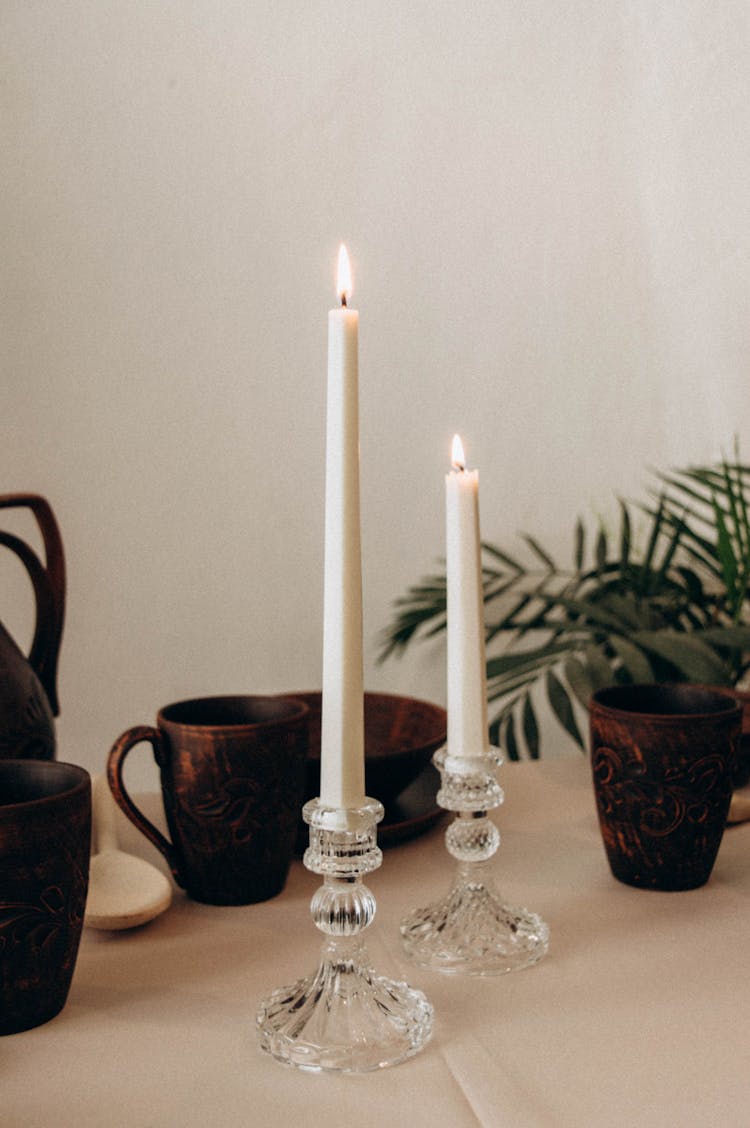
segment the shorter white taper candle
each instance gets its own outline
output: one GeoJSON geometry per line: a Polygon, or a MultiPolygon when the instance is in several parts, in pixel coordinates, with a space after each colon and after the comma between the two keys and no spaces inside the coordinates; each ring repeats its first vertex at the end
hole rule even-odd
{"type": "Polygon", "coordinates": [[[484,754],[489,748],[487,716],[485,651],[478,493],[478,470],[466,470],[463,448],[459,436],[454,435],[452,452],[452,469],[446,476],[447,628],[447,683],[448,707],[447,748],[451,756],[475,756],[484,754]]]}

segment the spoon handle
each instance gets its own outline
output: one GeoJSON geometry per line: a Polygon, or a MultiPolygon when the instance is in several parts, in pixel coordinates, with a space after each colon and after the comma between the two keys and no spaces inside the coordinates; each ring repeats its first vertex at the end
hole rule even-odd
{"type": "Polygon", "coordinates": [[[117,849],[117,837],[115,821],[116,807],[114,800],[110,792],[106,778],[103,774],[96,774],[92,780],[92,796],[93,820],[95,831],[95,853],[101,853],[117,849]]]}

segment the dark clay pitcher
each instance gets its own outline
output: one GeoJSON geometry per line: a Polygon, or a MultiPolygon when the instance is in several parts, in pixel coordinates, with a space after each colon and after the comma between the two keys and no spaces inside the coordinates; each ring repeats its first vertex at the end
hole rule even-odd
{"type": "Polygon", "coordinates": [[[63,628],[65,597],[65,568],[62,542],[58,526],[48,502],[38,494],[0,494],[0,509],[25,507],[31,510],[39,526],[44,543],[45,564],[23,540],[13,534],[0,531],[0,543],[13,551],[26,567],[33,587],[36,604],[36,622],[30,653],[26,658],[0,621],[0,759],[17,758],[51,761],[55,755],[55,733],[53,717],[59,714],[56,684],[58,657],[63,628]]]}

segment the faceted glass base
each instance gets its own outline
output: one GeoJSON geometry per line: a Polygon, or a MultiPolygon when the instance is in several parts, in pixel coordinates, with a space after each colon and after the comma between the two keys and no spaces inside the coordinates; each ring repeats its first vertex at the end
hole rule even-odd
{"type": "Polygon", "coordinates": [[[482,976],[497,975],[535,964],[548,950],[549,928],[539,916],[524,909],[505,905],[482,872],[486,867],[475,864],[459,865],[455,884],[444,899],[414,913],[401,922],[401,932],[405,953],[416,965],[443,972],[482,976]]]}
{"type": "Polygon", "coordinates": [[[257,1019],[261,1047],[280,1061],[307,1070],[364,1072],[393,1065],[417,1053],[431,1037],[433,1012],[423,993],[403,983],[376,976],[370,968],[363,940],[354,936],[330,938],[323,946],[321,963],[315,975],[273,992],[261,1005],[257,1019]]]}

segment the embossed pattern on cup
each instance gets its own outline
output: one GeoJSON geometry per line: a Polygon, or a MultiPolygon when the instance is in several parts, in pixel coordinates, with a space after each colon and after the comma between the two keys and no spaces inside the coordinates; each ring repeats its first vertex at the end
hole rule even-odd
{"type": "Polygon", "coordinates": [[[142,726],[127,731],[114,745],[109,756],[108,777],[114,797],[126,814],[166,857],[176,881],[196,900],[214,904],[245,904],[269,899],[283,888],[291,861],[299,813],[302,804],[308,743],[308,709],[304,702],[285,697],[229,696],[188,700],[160,709],[156,727],[142,726]],[[140,741],[150,742],[159,768],[169,840],[145,818],[124,787],[121,769],[126,755],[140,741]]]}
{"type": "Polygon", "coordinates": [[[87,896],[91,824],[91,793],[89,773],[76,765],[43,761],[0,760],[0,1035],[19,1032],[45,1023],[61,1011],[68,996],[77,957],[87,896]]]}
{"type": "Polygon", "coordinates": [[[610,868],[617,880],[639,887],[666,890],[693,889],[707,882],[715,862],[728,814],[743,709],[728,696],[696,686],[642,685],[613,687],[595,693],[590,705],[591,761],[599,822],[610,868]]]}

